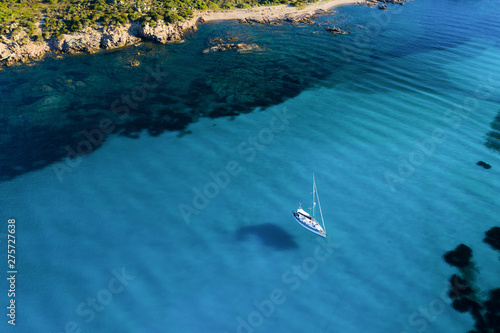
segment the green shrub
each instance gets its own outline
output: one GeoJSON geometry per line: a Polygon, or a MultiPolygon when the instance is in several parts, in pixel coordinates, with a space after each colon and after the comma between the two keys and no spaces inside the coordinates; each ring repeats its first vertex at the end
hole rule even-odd
{"type": "Polygon", "coordinates": [[[178,15],[182,18],[191,18],[193,15],[193,11],[191,9],[187,8],[188,9],[181,9],[178,11],[178,15]]]}
{"type": "Polygon", "coordinates": [[[19,25],[18,27],[17,27],[11,31],[11,35],[14,36],[18,34],[19,32],[20,34],[21,29],[19,25]]]}
{"type": "Polygon", "coordinates": [[[28,36],[33,36],[35,33],[36,27],[33,23],[29,22],[27,24],[27,32],[28,36]]]}
{"type": "Polygon", "coordinates": [[[128,21],[135,21],[137,20],[142,16],[138,13],[131,13],[127,15],[128,19],[128,21]]]}
{"type": "Polygon", "coordinates": [[[195,8],[200,10],[204,10],[209,8],[208,7],[207,4],[199,2],[198,1],[195,5],[195,8]]]}
{"type": "Polygon", "coordinates": [[[172,13],[174,12],[165,15],[165,22],[168,23],[174,23],[180,21],[182,18],[176,13],[172,13]]]}
{"type": "MultiPolygon", "coordinates": [[[[124,25],[131,21],[144,23],[149,22],[152,27],[163,19],[167,23],[174,23],[193,16],[193,9],[204,10],[208,9],[212,10],[238,8],[250,8],[256,5],[270,5],[288,3],[289,0],[162,0],[134,1],[112,0],[0,0],[0,34],[7,35],[11,32],[8,27],[13,22],[20,23],[29,36],[34,36],[37,32],[37,25],[43,15],[44,21],[42,28],[42,38],[47,38],[65,33],[74,32],[89,27],[124,25]],[[145,8],[144,6],[150,7],[149,12],[143,13],[138,11],[137,7],[145,8]]],[[[319,0],[291,0],[294,6],[303,7],[309,2],[314,2],[319,0]]]]}
{"type": "Polygon", "coordinates": [[[299,0],[292,2],[289,4],[293,6],[301,9],[305,7],[307,3],[307,2],[302,0],[299,0]]]}
{"type": "Polygon", "coordinates": [[[118,22],[123,25],[126,25],[124,24],[128,23],[129,19],[127,15],[125,14],[121,14],[118,18],[118,22]]]}
{"type": "Polygon", "coordinates": [[[151,18],[153,21],[157,21],[162,19],[162,15],[161,15],[156,12],[151,12],[153,13],[150,13],[151,18]]]}

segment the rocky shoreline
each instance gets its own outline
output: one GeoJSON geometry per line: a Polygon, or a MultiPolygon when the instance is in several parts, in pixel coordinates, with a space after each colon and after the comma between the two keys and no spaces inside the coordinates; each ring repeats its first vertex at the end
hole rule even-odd
{"type": "Polygon", "coordinates": [[[139,23],[135,23],[98,29],[88,28],[82,31],[72,34],[65,34],[61,39],[53,38],[42,42],[12,40],[2,36],[0,40],[0,64],[9,66],[17,62],[25,62],[32,59],[37,59],[49,52],[72,53],[80,52],[93,53],[103,49],[109,49],[121,47],[138,43],[142,40],[150,40],[164,44],[168,42],[180,41],[184,33],[189,30],[195,30],[198,17],[178,23],[167,25],[161,23],[151,28],[149,25],[143,26],[139,23]]]}
{"type": "MultiPolygon", "coordinates": [[[[0,65],[11,65],[17,62],[22,62],[43,57],[47,52],[66,53],[74,53],[79,52],[94,53],[100,50],[116,48],[138,43],[144,40],[148,40],[164,44],[170,42],[180,41],[186,31],[196,30],[199,23],[227,19],[237,19],[240,23],[253,24],[257,23],[266,24],[278,24],[284,21],[294,23],[313,23],[314,15],[333,13],[329,8],[342,4],[368,4],[365,0],[360,1],[354,0],[333,0],[313,4],[303,9],[298,9],[290,6],[260,7],[244,10],[235,10],[224,13],[218,12],[209,12],[198,13],[191,19],[173,24],[158,24],[152,27],[147,24],[144,26],[139,23],[133,23],[120,26],[115,26],[104,28],[89,28],[73,34],[66,34],[59,38],[35,42],[18,36],[14,39],[10,39],[4,36],[0,37],[0,65]]],[[[252,45],[220,45],[212,50],[207,50],[212,52],[229,48],[244,50],[256,48],[252,45]]],[[[347,33],[343,31],[332,29],[331,33],[347,33]]]]}

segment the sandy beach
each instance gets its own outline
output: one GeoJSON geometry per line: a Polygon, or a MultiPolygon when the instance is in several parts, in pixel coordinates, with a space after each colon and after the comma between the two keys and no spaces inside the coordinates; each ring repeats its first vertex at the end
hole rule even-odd
{"type": "Polygon", "coordinates": [[[290,5],[264,6],[246,9],[241,9],[214,11],[206,11],[198,13],[198,16],[202,18],[205,22],[223,20],[254,19],[258,19],[260,20],[265,19],[272,20],[306,14],[312,14],[319,10],[327,10],[339,5],[354,4],[363,4],[366,2],[362,0],[327,0],[310,4],[301,9],[290,5]]]}

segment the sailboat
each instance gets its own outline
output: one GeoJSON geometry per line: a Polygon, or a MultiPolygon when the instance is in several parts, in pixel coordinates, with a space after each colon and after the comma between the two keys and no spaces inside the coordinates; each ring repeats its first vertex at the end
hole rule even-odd
{"type": "Polygon", "coordinates": [[[312,216],[301,208],[300,204],[296,212],[291,211],[295,219],[299,224],[308,230],[318,235],[326,238],[326,234],[324,222],[320,204],[319,197],[316,186],[314,173],[313,176],[313,189],[312,196],[313,194],[312,207],[312,216]],[[315,213],[316,199],[318,204],[322,222],[323,227],[316,221],[315,217],[315,213]]]}

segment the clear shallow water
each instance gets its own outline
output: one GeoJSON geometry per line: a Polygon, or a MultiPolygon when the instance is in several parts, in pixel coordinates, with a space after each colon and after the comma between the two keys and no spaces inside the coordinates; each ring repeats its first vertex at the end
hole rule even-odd
{"type": "Polygon", "coordinates": [[[332,37],[317,26],[296,27],[285,25],[278,27],[247,26],[229,22],[204,25],[183,44],[166,46],[146,44],[91,56],[74,56],[1,70],[2,121],[8,129],[2,135],[2,182],[0,186],[0,208],[3,218],[16,217],[18,234],[18,331],[64,332],[67,322],[75,322],[83,332],[237,332],[240,318],[253,322],[255,332],[363,331],[378,332],[464,332],[472,328],[472,318],[438,302],[453,270],[440,256],[460,243],[471,245],[480,272],[476,282],[484,291],[498,286],[498,255],[481,241],[485,231],[498,223],[499,153],[486,147],[499,106],[498,82],[500,61],[498,11],[488,2],[415,1],[388,13],[362,7],[341,7],[336,15],[319,19],[352,28],[353,34],[332,37]],[[308,207],[311,171],[315,171],[332,252],[328,257],[317,239],[294,223],[290,213],[301,202],[308,207]],[[110,108],[115,99],[141,85],[148,65],[169,74],[123,122],[110,108]],[[80,131],[94,129],[108,116],[116,127],[101,146],[80,159],[65,161],[67,144],[74,148],[85,138],[80,131]],[[262,53],[203,55],[210,37],[234,37],[263,46],[262,53]],[[239,171],[203,208],[193,206],[194,188],[201,190],[231,162],[238,163],[239,171]],[[259,319],[254,301],[265,306],[270,299],[278,300],[270,314],[259,319]],[[178,207],[183,204],[197,210],[186,223],[178,207]],[[115,279],[123,270],[131,277],[122,291],[115,279]],[[146,53],[137,69],[127,65],[139,53],[146,53]],[[418,155],[419,143],[431,141],[427,154],[418,155]],[[403,159],[416,164],[413,173],[401,167],[403,159]],[[100,299],[104,307],[85,305],[89,297],[100,299]],[[488,171],[474,164],[481,159],[493,165],[488,171]],[[436,306],[427,319],[418,310],[436,306]],[[252,137],[257,137],[261,145],[250,151],[252,137]],[[287,124],[273,119],[288,113],[287,124]],[[462,111],[460,119],[447,110],[462,111]],[[293,266],[306,267],[296,274],[293,266]]]}

